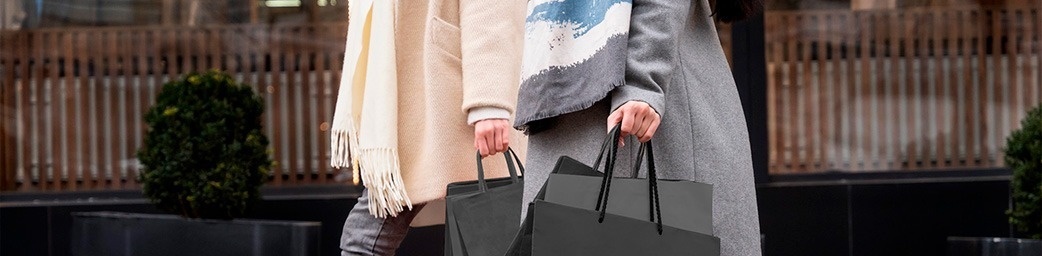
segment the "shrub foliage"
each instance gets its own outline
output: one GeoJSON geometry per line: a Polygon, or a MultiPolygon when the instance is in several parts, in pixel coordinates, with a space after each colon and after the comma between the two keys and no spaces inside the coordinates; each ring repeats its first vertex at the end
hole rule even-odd
{"type": "Polygon", "coordinates": [[[1028,112],[1027,117],[1023,120],[1021,129],[1013,132],[1007,139],[1005,162],[1013,171],[1013,175],[1011,183],[1012,189],[1012,208],[1007,211],[1010,221],[1024,236],[1035,239],[1042,239],[1042,105],[1028,112]]]}
{"type": "Polygon", "coordinates": [[[234,81],[229,75],[219,71],[204,72],[187,74],[178,80],[165,84],[157,96],[155,104],[145,113],[145,120],[149,127],[142,147],[138,152],[138,157],[143,167],[140,178],[145,196],[160,209],[193,218],[228,219],[242,216],[259,197],[259,188],[264,183],[273,164],[268,152],[268,140],[262,131],[261,120],[265,102],[250,87],[234,81]]]}

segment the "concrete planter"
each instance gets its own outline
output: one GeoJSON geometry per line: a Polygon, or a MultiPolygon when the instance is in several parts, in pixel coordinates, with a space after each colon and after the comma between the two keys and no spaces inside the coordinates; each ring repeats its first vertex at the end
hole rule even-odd
{"type": "Polygon", "coordinates": [[[948,237],[948,243],[947,256],[1037,256],[1042,255],[1042,240],[1010,238],[988,237],[948,237]]]}
{"type": "Polygon", "coordinates": [[[142,214],[111,212],[90,212],[88,213],[73,213],[73,221],[71,247],[72,255],[85,256],[101,255],[126,256],[208,255],[251,255],[256,256],[269,255],[288,256],[320,255],[320,232],[321,224],[316,222],[251,220],[208,220],[188,219],[173,215],[142,214]]]}

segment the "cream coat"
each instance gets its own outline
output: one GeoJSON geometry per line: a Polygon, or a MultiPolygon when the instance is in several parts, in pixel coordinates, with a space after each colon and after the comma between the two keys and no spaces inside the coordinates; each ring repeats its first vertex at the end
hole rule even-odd
{"type": "MultiPolygon", "coordinates": [[[[413,204],[425,203],[445,197],[445,188],[448,183],[476,179],[474,128],[467,124],[468,113],[475,108],[493,107],[507,110],[513,113],[516,102],[521,57],[525,0],[402,0],[397,2],[395,9],[395,44],[398,92],[398,151],[402,176],[408,197],[413,204]]],[[[488,177],[501,177],[506,175],[503,158],[498,155],[484,160],[488,177]]],[[[526,149],[524,138],[512,129],[510,145],[523,157],[526,149]]]]}

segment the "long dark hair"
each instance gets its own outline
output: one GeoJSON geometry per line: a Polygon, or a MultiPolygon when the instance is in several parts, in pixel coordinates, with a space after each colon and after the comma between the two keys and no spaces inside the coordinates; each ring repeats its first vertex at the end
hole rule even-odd
{"type": "Polygon", "coordinates": [[[715,5],[713,9],[713,14],[716,19],[720,21],[729,23],[746,19],[758,14],[762,12],[764,4],[764,0],[714,0],[715,5]]]}

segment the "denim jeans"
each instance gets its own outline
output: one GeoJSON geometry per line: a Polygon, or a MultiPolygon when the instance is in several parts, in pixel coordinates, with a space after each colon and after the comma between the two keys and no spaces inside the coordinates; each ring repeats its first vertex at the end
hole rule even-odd
{"type": "Polygon", "coordinates": [[[424,205],[414,205],[412,209],[401,212],[395,217],[377,218],[369,213],[369,202],[367,191],[363,191],[357,202],[350,212],[345,222],[341,238],[340,246],[342,256],[355,255],[393,255],[408,232],[410,224],[424,205]]]}

